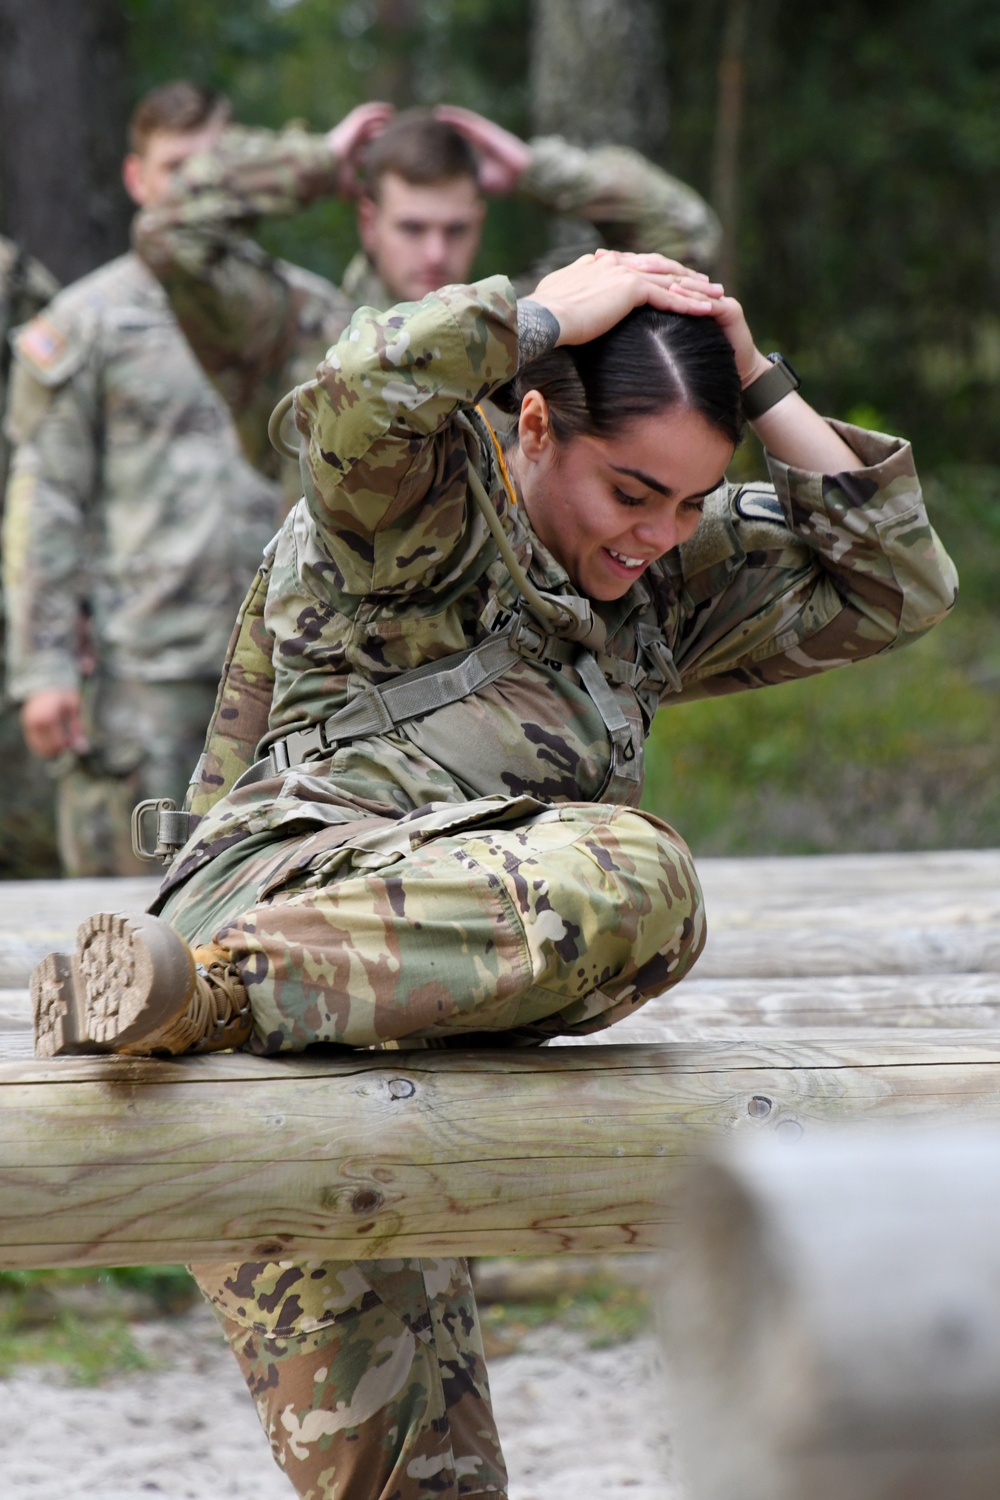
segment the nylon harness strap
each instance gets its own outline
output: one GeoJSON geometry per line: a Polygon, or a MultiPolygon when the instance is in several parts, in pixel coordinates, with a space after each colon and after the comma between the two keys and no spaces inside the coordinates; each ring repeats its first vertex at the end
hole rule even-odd
{"type": "Polygon", "coordinates": [[[405,672],[381,687],[370,684],[322,724],[285,735],[235,783],[233,791],[331,754],[343,742],[375,736],[461,700],[501,677],[519,661],[527,659],[564,661],[576,671],[600,714],[612,744],[612,759],[602,794],[618,776],[634,786],[642,777],[641,739],[636,744],[636,730],[621,709],[596,658],[587,649],[572,642],[555,639],[537,628],[526,613],[520,613],[502,630],[473,647],[405,672]]]}

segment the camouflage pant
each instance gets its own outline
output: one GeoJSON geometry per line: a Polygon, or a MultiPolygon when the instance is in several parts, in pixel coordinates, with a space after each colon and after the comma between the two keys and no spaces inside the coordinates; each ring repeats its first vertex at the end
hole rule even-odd
{"type": "Polygon", "coordinates": [[[57,771],[57,818],[59,853],[65,876],[149,875],[152,867],[133,856],[129,823],[135,803],[149,797],[171,797],[181,806],[193,768],[198,760],[215,700],[215,682],[201,681],[150,683],[94,679],[85,683],[83,701],[84,724],[91,749],[84,757],[65,755],[57,771]]]}
{"type": "Polygon", "coordinates": [[[452,1260],[398,1261],[318,1264],[199,1265],[190,1268],[213,1306],[240,1365],[275,1457],[305,1500],[451,1500],[506,1495],[506,1474],[493,1419],[475,1304],[465,1262],[452,1260]]]}
{"type": "MultiPolygon", "coordinates": [[[[677,836],[657,819],[621,807],[567,804],[524,815],[524,799],[484,799],[464,805],[423,809],[387,829],[364,825],[226,851],[171,896],[163,911],[190,941],[218,940],[235,956],[254,1006],[257,1050],[300,1048],[318,1040],[366,1047],[394,1040],[515,1031],[535,1037],[601,1028],[684,976],[705,941],[700,892],[689,853],[677,836]]],[[[454,1262],[382,1262],[197,1267],[198,1281],[220,1312],[278,1458],[303,1496],[316,1500],[454,1500],[504,1493],[503,1469],[490,1410],[477,1317],[464,1267],[454,1262]]]]}

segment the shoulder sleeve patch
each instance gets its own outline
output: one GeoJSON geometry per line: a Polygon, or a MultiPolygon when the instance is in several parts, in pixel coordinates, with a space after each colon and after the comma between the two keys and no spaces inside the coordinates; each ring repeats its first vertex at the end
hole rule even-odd
{"type": "Polygon", "coordinates": [[[37,316],[18,330],[13,338],[13,346],[18,358],[39,383],[51,387],[61,384],[78,367],[85,353],[84,347],[70,340],[66,333],[45,313],[37,316]]]}
{"type": "Polygon", "coordinates": [[[22,330],[17,339],[17,345],[22,357],[42,370],[49,369],[58,364],[67,351],[66,339],[58,328],[42,315],[34,319],[22,330]]]}
{"type": "Polygon", "coordinates": [[[762,521],[784,526],[786,521],[780,502],[770,486],[743,486],[735,497],[735,507],[739,516],[750,521],[762,521]]]}

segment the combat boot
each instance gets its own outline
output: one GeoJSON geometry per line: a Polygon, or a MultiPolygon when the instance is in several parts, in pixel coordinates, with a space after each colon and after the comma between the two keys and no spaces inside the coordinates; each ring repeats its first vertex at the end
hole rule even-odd
{"type": "Polygon", "coordinates": [[[215,944],[193,949],[165,922],[153,916],[97,913],[79,926],[75,954],[51,954],[36,966],[31,978],[36,1057],[83,1053],[166,1054],[240,1047],[249,1037],[253,1023],[248,994],[227,951],[215,944]]]}

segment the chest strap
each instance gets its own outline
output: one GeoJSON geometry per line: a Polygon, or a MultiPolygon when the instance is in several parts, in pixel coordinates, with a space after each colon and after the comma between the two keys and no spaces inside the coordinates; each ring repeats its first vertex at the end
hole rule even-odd
{"type": "Polygon", "coordinates": [[[476,646],[408,671],[380,687],[371,683],[323,723],[291,733],[274,742],[263,759],[255,763],[235,785],[239,787],[332,753],[340,743],[387,733],[397,725],[432,712],[463,699],[497,679],[522,657],[511,641],[515,630],[510,626],[501,633],[490,636],[476,646]]]}
{"type": "Polygon", "coordinates": [[[566,651],[572,643],[556,641],[539,630],[529,616],[519,612],[504,629],[475,646],[404,673],[383,686],[368,685],[324,723],[282,736],[235,784],[234,791],[333,753],[341,743],[387,733],[398,725],[426,715],[464,699],[494,681],[523,659],[545,660],[551,651],[558,660],[568,660],[601,716],[612,745],[612,762],[601,794],[608,792],[619,777],[632,787],[642,779],[642,739],[640,726],[626,717],[593,654],[583,646],[566,651]]]}

